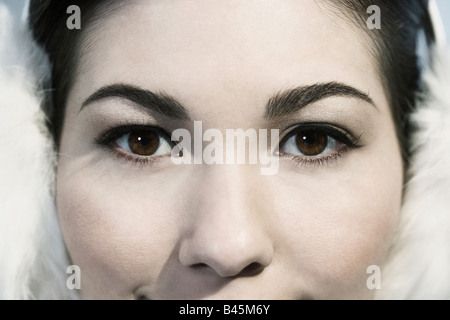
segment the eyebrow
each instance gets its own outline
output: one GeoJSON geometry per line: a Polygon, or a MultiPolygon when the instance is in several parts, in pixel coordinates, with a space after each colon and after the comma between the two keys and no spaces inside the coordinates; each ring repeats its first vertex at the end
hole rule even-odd
{"type": "MultiPolygon", "coordinates": [[[[326,83],[320,83],[307,86],[301,86],[296,88],[283,91],[272,96],[266,104],[265,119],[276,119],[293,113],[308,105],[323,99],[334,96],[345,96],[359,99],[369,103],[376,107],[369,95],[353,87],[337,82],[330,82],[326,83]]],[[[110,97],[120,97],[132,101],[145,108],[177,120],[189,120],[189,113],[175,98],[163,93],[155,93],[132,85],[124,84],[114,84],[102,87],[87,98],[82,104],[80,111],[93,102],[110,97]]]]}
{"type": "Polygon", "coordinates": [[[111,85],[108,85],[101,88],[88,97],[82,104],[80,111],[84,109],[87,105],[105,98],[112,97],[118,97],[127,99],[147,109],[177,120],[189,120],[189,114],[185,108],[174,98],[164,93],[154,93],[148,90],[145,90],[138,87],[126,84],[115,84],[111,85]]]}
{"type": "Polygon", "coordinates": [[[265,119],[274,119],[289,115],[297,111],[306,106],[323,99],[334,96],[343,96],[360,99],[372,105],[376,108],[375,104],[369,95],[357,89],[342,83],[334,82],[329,82],[327,83],[320,83],[307,86],[303,86],[281,92],[276,94],[270,98],[266,106],[265,115],[265,119]]]}

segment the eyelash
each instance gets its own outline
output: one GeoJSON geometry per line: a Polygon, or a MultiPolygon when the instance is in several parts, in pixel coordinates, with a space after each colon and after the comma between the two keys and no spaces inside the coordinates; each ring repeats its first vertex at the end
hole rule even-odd
{"type": "MultiPolygon", "coordinates": [[[[285,143],[291,137],[304,131],[313,131],[325,135],[334,139],[341,144],[332,154],[325,156],[310,156],[278,153],[279,157],[285,159],[292,161],[295,165],[312,166],[321,166],[329,164],[337,160],[350,150],[362,147],[359,143],[361,136],[355,137],[346,131],[329,124],[319,123],[302,123],[289,130],[280,141],[279,147],[285,143]]],[[[129,163],[130,162],[139,167],[158,162],[168,155],[142,156],[126,153],[118,150],[117,146],[113,146],[113,143],[122,136],[134,131],[147,130],[152,130],[165,139],[173,147],[176,145],[171,141],[169,133],[160,127],[151,125],[123,125],[108,130],[95,139],[95,143],[113,154],[116,159],[129,163]]]]}
{"type": "Polygon", "coordinates": [[[173,148],[175,146],[171,140],[169,135],[166,130],[160,127],[151,125],[124,125],[107,130],[96,139],[95,138],[95,143],[108,151],[112,153],[115,159],[123,161],[126,163],[130,163],[130,162],[139,167],[142,167],[159,161],[168,156],[167,155],[145,156],[141,156],[118,151],[118,147],[114,146],[113,147],[113,143],[122,136],[129,133],[134,131],[147,130],[152,130],[165,139],[169,142],[173,148]]]}
{"type": "Polygon", "coordinates": [[[336,151],[326,156],[310,156],[278,153],[280,157],[292,161],[295,165],[312,166],[321,166],[329,164],[337,160],[350,150],[363,147],[359,144],[361,136],[355,137],[346,131],[329,124],[321,123],[304,123],[302,124],[297,124],[294,128],[289,130],[287,134],[280,140],[280,146],[284,144],[290,138],[304,131],[311,131],[325,135],[332,138],[343,145],[338,147],[336,151]]]}

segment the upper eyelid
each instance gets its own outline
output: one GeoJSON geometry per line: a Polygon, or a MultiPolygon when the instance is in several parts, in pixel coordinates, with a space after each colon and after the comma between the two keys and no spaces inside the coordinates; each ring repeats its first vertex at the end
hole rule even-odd
{"type": "MultiPolygon", "coordinates": [[[[361,135],[357,136],[353,134],[346,129],[344,129],[332,124],[315,122],[311,122],[307,123],[302,123],[293,125],[285,129],[278,139],[280,144],[282,144],[293,135],[302,129],[316,129],[320,131],[323,131],[335,138],[345,137],[347,141],[353,143],[359,141],[361,135]],[[334,136],[335,133],[338,137],[334,136]]],[[[122,125],[105,130],[95,141],[99,144],[106,144],[111,142],[130,132],[140,130],[154,130],[171,144],[175,145],[171,139],[171,133],[165,129],[155,125],[149,125],[139,124],[137,125],[122,125]]]]}
{"type": "Polygon", "coordinates": [[[354,149],[358,149],[364,146],[360,142],[363,132],[359,135],[355,135],[351,133],[347,130],[330,124],[316,123],[309,123],[305,124],[302,124],[291,127],[294,129],[289,130],[286,134],[279,139],[279,145],[282,145],[297,132],[301,130],[301,128],[310,127],[315,127],[318,129],[320,129],[328,135],[339,142],[343,143],[349,147],[354,149]]]}
{"type": "Polygon", "coordinates": [[[280,138],[280,143],[302,129],[316,129],[324,131],[331,132],[331,131],[337,133],[347,136],[349,139],[353,138],[353,134],[347,130],[336,126],[331,124],[323,123],[317,123],[313,122],[315,123],[307,123],[297,124],[293,125],[286,129],[284,131],[280,138]]]}
{"type": "Polygon", "coordinates": [[[123,126],[114,127],[106,130],[95,140],[99,144],[106,144],[111,142],[120,137],[133,131],[146,130],[151,130],[155,131],[164,138],[170,143],[172,143],[171,139],[171,135],[164,129],[160,127],[152,125],[121,125],[123,126]]]}

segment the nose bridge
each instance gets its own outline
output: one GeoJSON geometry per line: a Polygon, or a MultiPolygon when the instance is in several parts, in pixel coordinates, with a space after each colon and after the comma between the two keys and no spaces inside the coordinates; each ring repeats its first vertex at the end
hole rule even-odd
{"type": "Polygon", "coordinates": [[[227,219],[237,218],[238,219],[243,219],[250,213],[252,205],[247,191],[251,182],[255,179],[253,174],[248,172],[248,166],[244,165],[232,164],[234,165],[219,165],[205,166],[204,183],[201,198],[202,205],[200,211],[206,210],[206,212],[213,210],[218,213],[217,217],[224,213],[227,219]],[[248,214],[242,214],[242,211],[246,211],[248,214]]]}
{"type": "Polygon", "coordinates": [[[248,184],[254,184],[252,176],[244,166],[236,165],[224,165],[202,168],[202,188],[191,197],[195,197],[194,206],[190,211],[192,216],[189,225],[189,231],[185,233],[181,242],[179,258],[181,263],[187,266],[207,266],[214,270],[219,276],[228,277],[237,275],[250,265],[262,268],[270,264],[273,252],[271,241],[266,231],[262,212],[257,212],[248,184]]]}

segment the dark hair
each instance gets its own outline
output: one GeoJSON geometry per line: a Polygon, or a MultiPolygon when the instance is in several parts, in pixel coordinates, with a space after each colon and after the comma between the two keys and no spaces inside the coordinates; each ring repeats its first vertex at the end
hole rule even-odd
{"type": "Polygon", "coordinates": [[[52,67],[50,82],[46,85],[46,91],[51,93],[46,97],[42,107],[48,116],[48,126],[54,138],[57,147],[59,144],[63,123],[66,102],[69,91],[73,83],[74,74],[76,70],[78,58],[83,38],[87,34],[97,18],[109,13],[113,9],[119,7],[118,1],[104,0],[30,0],[29,5],[29,17],[28,21],[32,34],[37,43],[43,47],[49,58],[52,67]],[[81,13],[81,29],[69,29],[66,24],[69,16],[67,12],[68,7],[74,5],[79,6],[81,13]]]}
{"type": "MultiPolygon", "coordinates": [[[[428,0],[339,0],[335,1],[325,0],[325,4],[338,10],[337,14],[346,16],[346,20],[360,25],[370,39],[373,54],[379,63],[379,71],[388,96],[403,157],[406,163],[410,150],[410,138],[412,129],[408,119],[416,104],[420,87],[420,72],[419,61],[416,53],[419,34],[422,29],[432,39],[429,18],[427,14],[428,0]],[[372,5],[377,5],[381,10],[381,29],[369,30],[365,24],[369,16],[366,9],[372,5]]],[[[52,67],[52,77],[49,85],[51,94],[44,107],[49,117],[49,126],[58,146],[63,124],[64,112],[67,96],[72,83],[83,34],[87,32],[86,27],[93,24],[111,5],[123,1],[103,0],[98,1],[74,0],[31,0],[29,10],[29,25],[37,42],[42,45],[49,56],[52,67]],[[70,30],[66,27],[67,9],[70,5],[76,5],[81,8],[82,30],[70,30]]]]}
{"type": "Polygon", "coordinates": [[[427,89],[422,86],[421,77],[423,62],[418,55],[419,36],[424,35],[429,49],[433,46],[434,40],[433,28],[428,11],[429,0],[338,0],[327,2],[346,16],[348,21],[353,21],[366,32],[367,37],[371,39],[371,49],[373,56],[379,64],[379,73],[388,97],[397,134],[400,143],[402,155],[405,165],[407,165],[411,150],[411,138],[414,128],[409,119],[411,114],[416,108],[417,103],[424,97],[422,93],[427,89]],[[366,22],[370,15],[367,11],[372,4],[378,6],[381,11],[381,29],[368,29],[366,22]]]}

